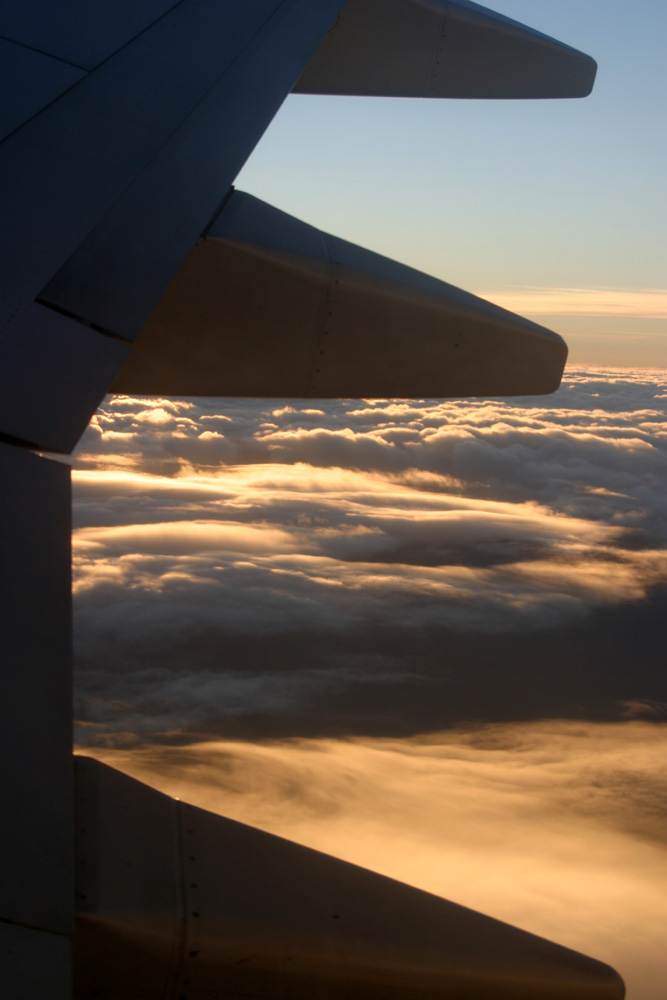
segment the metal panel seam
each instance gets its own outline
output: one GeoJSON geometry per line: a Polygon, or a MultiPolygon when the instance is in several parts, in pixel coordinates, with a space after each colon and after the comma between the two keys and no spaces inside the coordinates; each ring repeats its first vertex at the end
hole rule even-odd
{"type": "Polygon", "coordinates": [[[145,33],[150,30],[163,19],[171,14],[175,9],[183,4],[186,0],[177,0],[177,2],[167,9],[155,19],[134,35],[129,38],[122,44],[98,63],[92,66],[81,67],[91,72],[93,72],[114,57],[125,48],[130,45],[145,33]]]}
{"type": "Polygon", "coordinates": [[[313,340],[313,349],[308,382],[306,389],[309,396],[318,389],[318,380],[316,376],[320,373],[317,367],[319,357],[325,354],[327,346],[326,338],[330,335],[327,328],[330,324],[329,319],[333,313],[333,295],[334,287],[338,282],[335,276],[338,263],[335,258],[333,250],[333,238],[326,233],[320,230],[319,234],[327,260],[329,276],[321,297],[320,305],[316,319],[313,340]]]}
{"type": "MultiPolygon", "coordinates": [[[[296,6],[300,0],[280,0],[273,10],[227,64],[195,103],[191,105],[189,110],[176,125],[139,172],[135,176],[132,181],[116,201],[120,201],[125,193],[147,169],[169,143],[175,134],[188,120],[207,99],[227,73],[238,63],[248,50],[255,44],[258,37],[264,33],[271,22],[288,13],[288,8],[296,6]]],[[[170,13],[174,8],[170,8],[163,17],[170,13]]],[[[186,0],[182,1],[174,6],[182,5],[186,0]]],[[[161,18],[152,23],[157,23],[161,18]]],[[[103,215],[98,222],[102,220],[103,215]]]]}
{"type": "Polygon", "coordinates": [[[447,37],[447,31],[451,7],[451,3],[447,2],[441,15],[441,24],[434,50],[423,96],[428,97],[434,89],[434,85],[438,74],[438,69],[444,56],[444,50],[447,37]]]}
{"type": "Polygon", "coordinates": [[[53,56],[43,51],[13,40],[1,35],[0,40],[28,51],[34,52],[44,58],[80,71],[82,75],[76,80],[64,87],[52,99],[48,100],[35,111],[27,116],[14,128],[4,134],[0,140],[0,145],[10,138],[24,126],[42,113],[85,79],[89,74],[89,70],[77,64],[53,56]]]}
{"type": "Polygon", "coordinates": [[[234,185],[232,184],[213,213],[210,219],[202,231],[200,238],[207,239],[209,233],[231,197],[235,191],[234,185]]]}
{"type": "MultiPolygon", "coordinates": [[[[259,36],[264,32],[271,21],[280,15],[284,16],[288,7],[297,5],[298,0],[279,0],[279,3],[235,55],[226,65],[177,124],[159,147],[155,150],[153,155],[136,174],[132,181],[116,201],[120,201],[126,192],[148,168],[188,120],[208,98],[211,93],[225,76],[254,44],[259,36]]],[[[109,212],[114,207],[110,206],[109,212]]],[[[103,215],[98,222],[102,221],[103,215]]],[[[181,0],[182,4],[186,0],[181,0]]],[[[171,8],[168,13],[175,8],[171,8]]]]}
{"type": "Polygon", "coordinates": [[[72,67],[80,70],[85,73],[91,72],[90,68],[63,58],[59,56],[55,56],[51,53],[13,38],[0,34],[0,39],[11,44],[36,53],[52,60],[72,67]]]}
{"type": "MultiPolygon", "coordinates": [[[[170,143],[174,136],[205,101],[229,71],[255,42],[259,35],[263,33],[271,20],[280,12],[281,8],[296,2],[296,0],[279,0],[278,5],[255,32],[237,52],[235,56],[230,60],[196,101],[175,125],[169,134],[133,178],[116,200],[98,220],[97,225],[108,215],[133,185],[161,154],[165,147],[170,143]]],[[[172,12],[177,6],[181,6],[187,0],[181,0],[181,3],[177,4],[154,22],[145,30],[149,30],[160,20],[172,12]]],[[[142,32],[126,44],[130,44],[144,32],[142,32]]]]}
{"type": "Polygon", "coordinates": [[[45,450],[42,446],[37,443],[22,439],[0,430],[0,443],[30,451],[40,453],[45,450]]]}
{"type": "Polygon", "coordinates": [[[187,941],[187,918],[185,901],[186,897],[185,882],[185,871],[183,858],[184,852],[182,820],[182,803],[178,800],[172,800],[171,806],[172,818],[172,834],[174,853],[173,877],[174,881],[174,893],[176,901],[176,926],[174,932],[174,940],[172,962],[173,974],[171,996],[165,1000],[172,1000],[178,995],[178,986],[183,974],[185,963],[185,952],[187,941]]]}
{"type": "Polygon", "coordinates": [[[74,321],[98,333],[122,344],[127,344],[127,340],[114,332],[105,328],[100,325],[81,316],[40,296],[36,296],[34,301],[45,308],[49,309],[56,313],[74,321]]]}

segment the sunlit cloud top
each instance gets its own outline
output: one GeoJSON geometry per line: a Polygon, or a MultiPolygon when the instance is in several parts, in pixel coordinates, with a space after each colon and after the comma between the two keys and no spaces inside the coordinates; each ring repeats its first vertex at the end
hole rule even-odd
{"type": "Polygon", "coordinates": [[[547,714],[623,718],[629,704],[648,718],[661,701],[662,596],[667,580],[667,373],[658,371],[569,370],[558,394],[538,399],[450,401],[357,400],[321,402],[177,400],[112,397],[98,412],[76,457],[74,561],[81,721],[87,723],[86,740],[104,739],[120,725],[143,733],[211,734],[402,733],[472,719],[532,718],[547,714]],[[114,702],[102,692],[113,674],[114,702]],[[639,633],[643,655],[634,655],[639,633]]]}
{"type": "Polygon", "coordinates": [[[665,875],[663,764],[665,745],[664,625],[667,603],[667,370],[569,369],[558,394],[527,399],[284,401],[111,398],[100,408],[74,461],[74,554],[77,742],[80,748],[187,800],[385,872],[589,953],[618,967],[630,986],[628,1000],[663,1000],[665,875]]]}

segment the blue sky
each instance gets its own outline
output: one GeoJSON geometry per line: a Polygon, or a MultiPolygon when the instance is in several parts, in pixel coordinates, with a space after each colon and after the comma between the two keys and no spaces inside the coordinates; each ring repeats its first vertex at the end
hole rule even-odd
{"type": "Polygon", "coordinates": [[[665,103],[667,76],[664,57],[667,11],[657,0],[640,0],[630,8],[618,0],[567,0],[557,3],[504,0],[495,9],[592,55],[600,65],[593,95],[581,101],[442,101],[292,96],[288,99],[238,179],[236,185],[328,231],[505,304],[502,295],[521,287],[560,289],[561,304],[553,312],[535,311],[534,300],[510,306],[561,332],[570,343],[573,362],[667,367],[667,334],[665,296],[644,298],[637,290],[665,288],[667,214],[664,179],[667,174],[665,103]],[[600,289],[600,310],[581,317],[569,304],[568,289],[600,289]],[[612,310],[606,304],[607,289],[630,292],[626,302],[617,295],[612,310]]]}

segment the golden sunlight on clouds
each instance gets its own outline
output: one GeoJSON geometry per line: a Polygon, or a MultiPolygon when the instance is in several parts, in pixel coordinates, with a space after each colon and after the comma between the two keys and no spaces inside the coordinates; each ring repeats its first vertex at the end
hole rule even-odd
{"type": "MultiPolygon", "coordinates": [[[[562,388],[550,398],[506,400],[340,400],[304,407],[282,401],[109,399],[91,422],[76,460],[74,518],[76,714],[79,748],[184,800],[333,853],[569,945],[615,966],[628,982],[628,1000],[665,1000],[667,901],[667,705],[664,698],[664,626],[667,595],[667,420],[667,370],[567,369],[562,388]]],[[[585,295],[577,308],[623,309],[621,301],[585,295]]],[[[620,314],[568,316],[571,323],[624,321],[620,314]]],[[[634,310],[652,305],[625,297],[634,310]]]]}
{"type": "Polygon", "coordinates": [[[261,525],[250,525],[241,523],[191,520],[186,522],[176,521],[138,525],[129,525],[100,528],[82,528],[76,532],[76,547],[83,552],[97,551],[101,554],[112,546],[117,554],[138,553],[156,553],[173,555],[188,554],[200,551],[211,552],[285,552],[292,548],[289,536],[286,532],[261,525]]]}
{"type": "MultiPolygon", "coordinates": [[[[478,626],[503,628],[502,615],[512,612],[506,623],[542,611],[542,623],[579,613],[585,607],[642,599],[650,585],[667,577],[667,555],[662,550],[624,548],[624,528],[562,514],[534,501],[520,503],[468,497],[424,489],[420,480],[389,481],[386,476],[349,469],[318,469],[300,462],[292,466],[270,464],[222,467],[215,475],[186,468],[178,477],[143,476],[116,471],[74,472],[74,483],[95,490],[99,497],[133,494],[142,484],[156,502],[155,522],[82,527],[73,536],[75,593],[103,584],[169,593],[182,580],[234,589],[238,567],[254,568],[265,577],[280,575],[311,587],[306,608],[314,620],[319,605],[331,610],[331,587],[341,587],[341,622],[357,613],[348,598],[354,591],[388,606],[400,596],[423,601],[410,612],[414,621],[447,620],[456,627],[469,619],[460,606],[462,601],[483,601],[478,626]],[[475,550],[478,565],[465,565],[475,550]]],[[[644,441],[628,438],[616,443],[619,449],[649,448],[644,441]]],[[[285,622],[293,615],[292,603],[283,589],[285,622]]],[[[580,439],[605,444],[593,435],[583,433],[580,439]]]]}
{"type": "Polygon", "coordinates": [[[667,318],[667,289],[655,288],[571,288],[524,286],[517,286],[498,290],[486,290],[477,294],[506,309],[522,313],[557,315],[600,316],[620,316],[662,319],[667,318]]]}
{"type": "Polygon", "coordinates": [[[318,739],[254,744],[220,741],[178,746],[143,745],[130,738],[130,749],[94,749],[93,755],[172,795],[384,873],[505,920],[611,963],[626,978],[629,999],[663,1000],[667,969],[663,932],[667,921],[667,870],[665,788],[667,726],[643,722],[607,723],[549,721],[462,729],[404,739],[318,739]]]}
{"type": "Polygon", "coordinates": [[[574,597],[578,596],[601,602],[610,601],[638,600],[644,597],[649,586],[665,578],[667,574],[667,555],[662,551],[647,551],[631,554],[625,561],[612,563],[605,556],[612,555],[611,550],[601,551],[601,558],[590,557],[582,548],[578,558],[576,551],[564,552],[562,561],[558,560],[557,554],[548,561],[536,561],[524,564],[517,563],[507,568],[507,575],[513,577],[518,585],[536,588],[532,598],[537,604],[536,597],[540,590],[549,590],[574,597]]]}

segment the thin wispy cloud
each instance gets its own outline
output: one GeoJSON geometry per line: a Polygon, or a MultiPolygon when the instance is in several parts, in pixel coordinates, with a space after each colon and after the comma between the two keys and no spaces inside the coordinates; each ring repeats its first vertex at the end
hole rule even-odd
{"type": "Polygon", "coordinates": [[[461,729],[408,739],[300,740],[254,744],[221,740],[176,747],[130,741],[130,746],[94,750],[96,756],[172,795],[426,889],[605,960],[621,970],[629,988],[628,999],[662,1000],[664,993],[664,927],[667,917],[666,792],[663,761],[667,752],[667,726],[648,723],[591,724],[555,721],[461,729]]]}
{"type": "Polygon", "coordinates": [[[618,316],[661,319],[667,318],[667,289],[661,288],[573,287],[511,286],[502,288],[479,291],[478,295],[512,311],[537,315],[618,316]]]}

